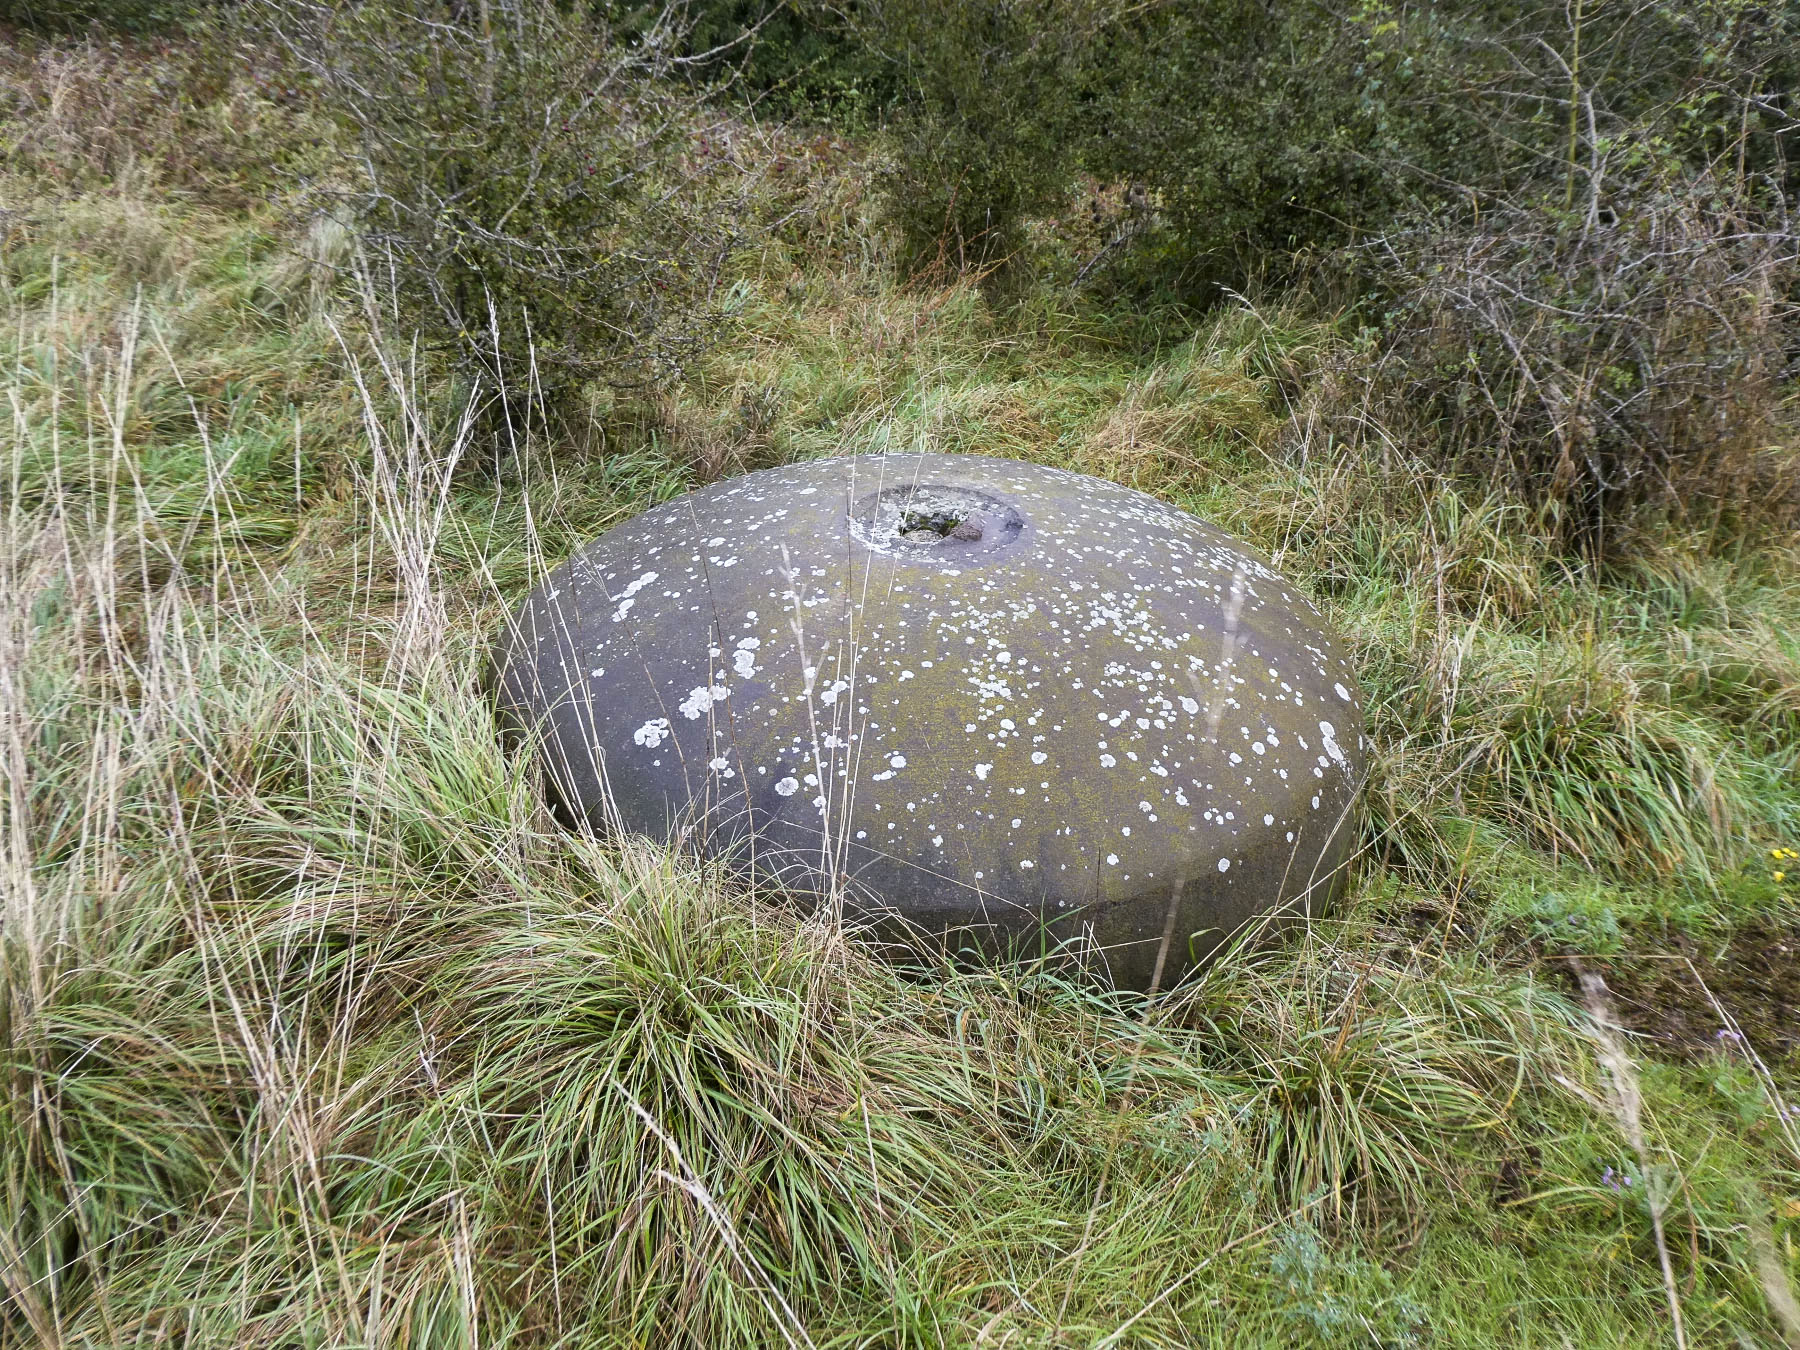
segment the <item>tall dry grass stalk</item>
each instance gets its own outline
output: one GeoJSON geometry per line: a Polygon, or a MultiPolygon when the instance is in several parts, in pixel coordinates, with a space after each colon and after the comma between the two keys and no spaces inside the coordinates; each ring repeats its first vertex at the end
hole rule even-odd
{"type": "MultiPolygon", "coordinates": [[[[271,917],[286,935],[267,948],[227,915],[258,904],[245,889],[238,823],[264,813],[275,747],[321,708],[371,711],[368,641],[385,637],[377,669],[396,696],[457,697],[471,662],[452,644],[439,558],[449,477],[465,440],[439,453],[408,382],[377,352],[385,409],[361,376],[371,350],[342,347],[361,394],[371,457],[362,486],[376,544],[344,581],[299,588],[228,543],[239,531],[232,475],[242,448],[224,445],[192,396],[186,398],[203,468],[183,519],[139,469],[142,402],[160,383],[189,384],[156,319],[134,305],[69,378],[12,384],[8,503],[0,538],[0,703],[3,720],[6,1037],[14,1138],[6,1164],[14,1214],[5,1264],[9,1297],[43,1345],[71,1335],[71,1281],[109,1339],[124,1339],[181,1281],[178,1272],[153,1273],[135,1298],[121,1295],[112,1269],[156,1223],[131,1216],[139,1166],[196,1166],[204,1153],[217,1173],[186,1178],[225,1236],[240,1228],[242,1261],[280,1260],[315,1287],[330,1338],[378,1343],[419,1289],[402,1277],[381,1305],[334,1227],[333,1157],[395,1080],[393,1066],[368,1062],[363,1049],[380,999],[378,970],[352,962],[335,997],[292,981],[291,964],[323,959],[325,934],[370,902],[351,877],[392,864],[391,842],[376,831],[315,850],[303,826],[277,865],[290,888],[271,917]],[[299,1208],[281,1256],[261,1248],[257,1206],[285,1192],[299,1208]],[[173,1132],[135,1164],[106,1164],[105,1130],[173,1132]],[[124,1073],[116,1101],[84,1089],[84,1061],[124,1073]],[[337,646],[322,608],[369,619],[337,646]],[[239,1114],[235,1123],[206,1102],[223,1091],[239,1114]]],[[[367,757],[352,773],[351,796],[380,801],[395,794],[403,722],[365,719],[367,757]]],[[[471,1317],[479,1306],[463,1238],[452,1239],[440,1272],[471,1317]]],[[[284,769],[305,793],[316,765],[304,736],[284,769]]]]}
{"type": "Polygon", "coordinates": [[[1590,971],[1580,976],[1600,1065],[1604,1075],[1608,1110],[1637,1159],[1669,1310],[1671,1333],[1678,1350],[1684,1350],[1687,1343],[1680,1296],[1664,1228],[1664,1218],[1674,1186],[1653,1158],[1643,1125],[1643,1098],[1637,1072],[1623,1042],[1604,979],[1590,971]]]}

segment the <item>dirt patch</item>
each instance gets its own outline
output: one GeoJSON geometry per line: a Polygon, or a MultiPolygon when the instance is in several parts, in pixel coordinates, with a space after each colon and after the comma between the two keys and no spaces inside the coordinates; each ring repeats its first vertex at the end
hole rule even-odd
{"type": "Polygon", "coordinates": [[[1735,1021],[1739,1030],[1764,1058],[1772,1062],[1800,1055],[1800,927],[1759,921],[1741,928],[1725,943],[1702,943],[1683,935],[1675,937],[1667,951],[1602,958],[1553,959],[1547,964],[1557,970],[1572,994],[1579,998],[1578,971],[1584,968],[1602,974],[1611,992],[1620,1023],[1664,1052],[1686,1058],[1717,1047],[1725,1024],[1707,994],[1708,989],[1735,1021]]]}

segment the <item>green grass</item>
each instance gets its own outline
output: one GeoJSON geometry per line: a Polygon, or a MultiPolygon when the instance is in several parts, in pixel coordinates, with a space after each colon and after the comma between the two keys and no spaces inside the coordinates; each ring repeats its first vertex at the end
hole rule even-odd
{"type": "Polygon", "coordinates": [[[597,405],[585,435],[495,446],[405,342],[371,336],[342,236],[274,205],[210,204],[132,184],[84,194],[20,176],[6,186],[36,203],[5,227],[0,652],[4,925],[0,1049],[0,1342],[22,1345],[715,1346],[1637,1345],[1673,1342],[1654,1207],[1689,1344],[1779,1345],[1779,1287],[1800,1277],[1800,1121],[1783,1117],[1800,1072],[1774,1045],[1634,1043],[1625,1077],[1606,1068],[1566,959],[1699,955],[1746,928],[1795,935],[1798,865],[1778,883],[1769,851],[1800,840],[1800,580],[1795,541],[1662,540],[1616,575],[1560,565],[1499,508],[1322,433],[1307,414],[1308,380],[1341,340],[1327,323],[1268,302],[1153,341],[1063,297],[896,283],[881,230],[838,179],[821,182],[814,245],[777,241],[734,277],[732,328],[681,392],[597,405]],[[1038,969],[896,972],[823,925],[646,841],[601,841],[558,830],[500,744],[476,685],[486,635],[541,570],[611,523],[710,476],[842,450],[949,449],[1026,457],[1131,481],[1246,534],[1325,604],[1355,648],[1379,746],[1364,862],[1342,914],[1288,940],[1236,952],[1154,1005],[1097,994],[1038,969]]]}

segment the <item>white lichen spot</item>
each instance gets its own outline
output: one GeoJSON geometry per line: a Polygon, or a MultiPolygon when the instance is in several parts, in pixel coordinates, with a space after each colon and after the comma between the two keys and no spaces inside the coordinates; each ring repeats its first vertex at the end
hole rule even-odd
{"type": "Polygon", "coordinates": [[[977,779],[984,782],[994,766],[990,763],[978,763],[974,766],[977,779]]]}
{"type": "Polygon", "coordinates": [[[1347,763],[1346,757],[1336,739],[1335,726],[1329,722],[1322,721],[1318,724],[1322,736],[1325,750],[1333,762],[1341,766],[1347,763]]]}
{"type": "Polygon", "coordinates": [[[774,786],[774,790],[781,796],[786,797],[794,795],[798,790],[800,785],[797,779],[791,775],[778,780],[774,786]]]}
{"type": "Polygon", "coordinates": [[[1230,870],[1231,863],[1229,858],[1221,857],[1218,862],[1218,869],[1222,874],[1230,870]]]}
{"type": "Polygon", "coordinates": [[[637,592],[658,579],[658,573],[654,570],[645,572],[622,589],[618,597],[619,603],[612,616],[613,622],[619,622],[623,620],[635,603],[633,598],[637,592]]]}
{"type": "Polygon", "coordinates": [[[687,697],[677,707],[689,720],[696,720],[706,713],[714,704],[724,701],[728,696],[729,691],[727,686],[715,685],[693,688],[687,697]]]}
{"type": "Polygon", "coordinates": [[[667,718],[657,718],[646,722],[635,731],[633,738],[635,743],[646,748],[655,748],[667,737],[671,734],[671,724],[667,718]]]}

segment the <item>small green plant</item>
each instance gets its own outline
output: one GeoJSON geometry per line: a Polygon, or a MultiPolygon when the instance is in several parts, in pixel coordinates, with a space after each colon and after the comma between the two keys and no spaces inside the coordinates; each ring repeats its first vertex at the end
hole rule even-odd
{"type": "Polygon", "coordinates": [[[1312,1223],[1298,1222],[1284,1228],[1276,1235],[1268,1272],[1278,1294],[1278,1318],[1294,1332],[1319,1345],[1337,1345],[1369,1338],[1382,1346],[1405,1347],[1421,1344],[1427,1330],[1428,1312],[1406,1296],[1394,1294],[1392,1275],[1380,1265],[1359,1259],[1347,1259],[1333,1252],[1312,1223]]]}

